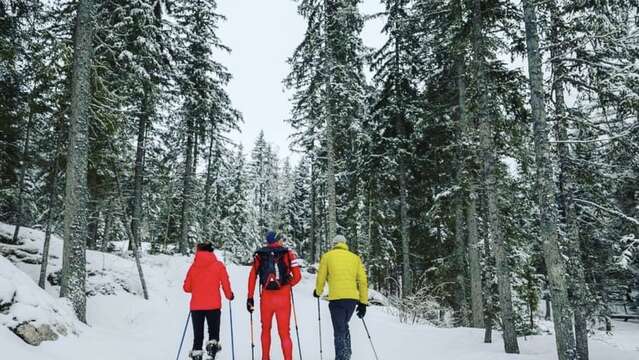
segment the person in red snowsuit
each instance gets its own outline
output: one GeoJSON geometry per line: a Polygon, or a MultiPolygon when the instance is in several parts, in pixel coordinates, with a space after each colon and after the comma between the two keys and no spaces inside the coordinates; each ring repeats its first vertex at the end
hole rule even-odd
{"type": "Polygon", "coordinates": [[[211,243],[202,243],[197,246],[194,262],[189,269],[183,284],[183,290],[191,295],[190,307],[194,333],[194,342],[190,357],[195,360],[201,360],[203,355],[204,322],[207,321],[209,338],[206,348],[209,355],[213,357],[221,348],[219,341],[221,309],[222,303],[220,287],[223,291],[225,296],[229,301],[234,299],[228,274],[224,264],[217,259],[211,243]]]}
{"type": "Polygon", "coordinates": [[[269,231],[266,236],[267,246],[257,251],[251,269],[248,281],[248,290],[247,309],[251,314],[254,309],[254,295],[257,279],[260,274],[260,310],[262,327],[261,332],[262,360],[270,360],[271,331],[273,315],[276,317],[278,329],[284,360],[292,360],[293,345],[290,333],[291,301],[292,289],[301,279],[300,267],[295,252],[283,247],[283,240],[281,236],[276,236],[275,232],[269,231]],[[269,279],[262,279],[269,274],[264,265],[265,254],[275,254],[278,260],[276,266],[280,269],[286,269],[285,274],[278,273],[279,280],[272,275],[269,279]],[[274,281],[279,284],[273,285],[274,281]]]}

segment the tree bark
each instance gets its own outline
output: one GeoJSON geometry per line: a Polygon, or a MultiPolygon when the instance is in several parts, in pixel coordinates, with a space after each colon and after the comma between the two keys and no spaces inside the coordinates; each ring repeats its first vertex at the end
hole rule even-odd
{"type": "Polygon", "coordinates": [[[25,181],[27,164],[30,146],[30,141],[33,119],[33,113],[32,104],[29,107],[29,113],[23,151],[21,157],[21,167],[18,187],[16,222],[14,232],[12,239],[13,244],[18,244],[19,238],[18,240],[19,233],[23,220],[24,185],[25,181]]]}
{"type": "MultiPolygon", "coordinates": [[[[463,48],[458,55],[456,65],[458,100],[459,122],[458,128],[460,143],[459,142],[457,178],[462,192],[463,187],[461,181],[466,171],[466,176],[470,177],[468,187],[468,198],[464,215],[464,203],[458,200],[457,206],[461,209],[461,213],[456,208],[456,222],[461,223],[465,222],[467,233],[466,239],[457,240],[458,247],[465,242],[463,251],[467,252],[470,286],[472,326],[478,328],[484,328],[484,305],[479,246],[477,223],[477,194],[473,172],[468,171],[465,158],[466,152],[465,138],[472,138],[471,126],[466,109],[465,51],[463,48]]],[[[460,0],[457,4],[460,18],[460,29],[463,25],[462,20],[463,4],[460,0]]]]}
{"type": "Polygon", "coordinates": [[[78,11],[74,36],[74,61],[72,77],[71,108],[68,156],[67,160],[66,183],[63,261],[63,267],[61,283],[61,296],[69,299],[80,321],[86,322],[86,296],[85,292],[86,274],[87,205],[88,199],[87,178],[88,156],[88,132],[90,117],[91,87],[91,73],[93,49],[92,45],[93,29],[93,10],[94,5],[92,0],[79,0],[78,11]]]}
{"type": "Polygon", "coordinates": [[[189,236],[188,236],[190,224],[191,189],[192,177],[192,171],[193,137],[194,127],[193,120],[188,114],[187,116],[186,131],[187,133],[185,168],[183,176],[183,188],[181,214],[181,224],[179,245],[179,251],[185,255],[188,253],[189,243],[189,236]]]}
{"type": "MultiPolygon", "coordinates": [[[[337,232],[337,202],[335,178],[336,174],[335,167],[335,153],[334,149],[335,133],[335,121],[334,117],[338,113],[333,100],[329,99],[328,104],[328,111],[325,115],[326,126],[325,133],[327,148],[327,161],[326,182],[328,201],[327,215],[328,229],[326,236],[328,241],[332,241],[337,232]]],[[[337,16],[335,7],[334,0],[324,0],[325,17],[324,21],[326,41],[325,46],[326,61],[328,64],[325,69],[326,77],[326,93],[332,96],[332,67],[335,61],[334,57],[335,55],[332,47],[332,39],[334,28],[328,24],[337,16]]]]}
{"type": "Polygon", "coordinates": [[[311,161],[311,219],[310,234],[310,238],[312,249],[312,259],[313,263],[318,263],[321,255],[320,241],[318,240],[322,237],[316,236],[317,212],[316,213],[317,206],[316,204],[317,200],[316,175],[316,166],[314,157],[311,161]]]}
{"type": "MultiPolygon", "coordinates": [[[[400,194],[400,227],[402,250],[402,279],[403,295],[408,297],[412,292],[412,276],[410,264],[410,249],[409,226],[408,214],[407,183],[406,167],[404,159],[405,154],[401,145],[398,150],[398,171],[400,194]]],[[[396,122],[396,127],[398,131],[401,143],[404,141],[406,131],[402,120],[398,119],[396,122]]]]}
{"type": "Polygon", "coordinates": [[[495,303],[493,291],[494,265],[494,257],[492,256],[491,243],[487,238],[483,243],[484,247],[484,257],[485,261],[484,274],[484,279],[485,283],[484,288],[486,290],[485,303],[485,315],[484,320],[485,330],[484,343],[492,343],[493,324],[495,315],[495,303]]]}
{"type": "Polygon", "coordinates": [[[574,280],[570,283],[574,317],[574,323],[577,357],[581,360],[589,359],[587,316],[586,310],[587,288],[584,271],[581,260],[581,244],[579,240],[579,233],[574,195],[575,187],[573,182],[569,163],[570,159],[570,151],[568,143],[568,119],[564,95],[565,90],[563,78],[566,74],[566,70],[561,59],[563,54],[562,47],[562,41],[560,33],[561,20],[556,3],[551,3],[550,9],[552,26],[550,37],[552,45],[551,49],[553,81],[553,89],[555,104],[557,151],[559,166],[559,199],[562,224],[568,241],[570,257],[568,270],[574,280]]]}
{"type": "Polygon", "coordinates": [[[455,205],[455,233],[457,272],[457,301],[460,309],[459,315],[461,326],[469,325],[468,304],[466,294],[467,253],[466,249],[464,211],[464,187],[463,182],[465,149],[463,145],[463,140],[465,136],[466,106],[465,108],[466,86],[464,76],[464,58],[463,53],[458,55],[456,63],[456,83],[458,94],[458,112],[457,137],[458,139],[456,157],[456,182],[458,187],[455,205]]]}
{"type": "Polygon", "coordinates": [[[114,170],[117,196],[117,200],[123,216],[122,222],[125,226],[125,232],[131,245],[143,293],[144,299],[148,301],[149,297],[140,257],[140,248],[135,240],[133,233],[132,219],[129,218],[127,211],[120,181],[118,166],[114,160],[114,170]]]}
{"type": "Polygon", "coordinates": [[[519,353],[519,349],[513,314],[510,272],[507,254],[501,229],[497,195],[499,191],[495,175],[495,165],[496,157],[493,139],[493,127],[487,111],[490,102],[486,77],[484,46],[482,31],[482,25],[481,0],[474,0],[473,19],[473,47],[476,69],[477,86],[479,93],[479,125],[480,145],[482,156],[482,173],[484,181],[484,190],[487,203],[488,217],[487,216],[488,241],[492,240],[494,247],[495,267],[498,283],[498,287],[505,353],[519,353]]]}
{"type": "Polygon", "coordinates": [[[543,77],[536,11],[530,0],[523,0],[524,18],[525,23],[530,87],[531,89],[530,101],[534,126],[535,154],[537,169],[537,183],[538,201],[540,212],[540,233],[544,255],[551,291],[558,356],[558,360],[572,360],[576,358],[575,340],[572,324],[572,317],[568,296],[565,267],[558,243],[557,213],[554,203],[555,190],[553,180],[553,170],[550,163],[549,149],[543,83],[543,77]]]}
{"type": "Polygon", "coordinates": [[[113,216],[111,206],[111,200],[109,200],[105,209],[105,223],[104,234],[100,246],[101,251],[103,252],[107,251],[109,242],[110,242],[110,237],[111,229],[113,225],[113,216]]]}
{"type": "Polygon", "coordinates": [[[470,185],[468,203],[466,209],[466,223],[468,234],[468,250],[470,277],[471,289],[471,303],[473,327],[482,329],[485,325],[484,319],[485,315],[481,269],[478,231],[477,222],[477,193],[473,184],[470,185]]]}
{"type": "Polygon", "coordinates": [[[143,102],[144,102],[142,110],[138,120],[138,128],[136,154],[134,172],[133,206],[132,211],[131,225],[133,238],[128,248],[133,249],[133,242],[137,243],[138,247],[141,243],[141,236],[140,227],[142,215],[142,203],[144,172],[144,161],[146,146],[146,133],[149,120],[147,104],[148,90],[145,90],[143,102]]]}
{"type": "Polygon", "coordinates": [[[206,224],[205,226],[206,230],[205,237],[207,239],[212,239],[211,223],[211,219],[210,202],[211,204],[210,194],[213,180],[212,173],[212,168],[213,164],[212,160],[213,154],[213,133],[211,136],[208,148],[207,165],[207,172],[205,181],[204,192],[204,211],[205,215],[204,220],[206,224]]]}
{"type": "Polygon", "coordinates": [[[61,130],[58,128],[56,137],[55,146],[51,154],[50,165],[50,172],[48,182],[49,193],[48,204],[48,209],[45,228],[45,236],[43,245],[41,265],[38,284],[44,290],[46,286],[46,280],[50,247],[51,232],[52,232],[53,215],[57,208],[56,195],[58,184],[58,165],[58,151],[61,141],[61,130]]]}

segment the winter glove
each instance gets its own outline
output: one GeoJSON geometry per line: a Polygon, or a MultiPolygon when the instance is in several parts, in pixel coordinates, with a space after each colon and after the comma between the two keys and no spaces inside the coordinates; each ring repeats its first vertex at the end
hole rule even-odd
{"type": "Polygon", "coordinates": [[[360,319],[364,317],[366,313],[366,309],[367,305],[362,303],[358,303],[357,310],[357,315],[360,319]]]}
{"type": "Polygon", "coordinates": [[[318,298],[321,296],[315,292],[317,291],[313,290],[313,297],[318,298]]]}
{"type": "Polygon", "coordinates": [[[234,293],[231,293],[231,295],[229,299],[229,301],[233,301],[235,298],[235,297],[234,293]]]}
{"type": "Polygon", "coordinates": [[[252,313],[254,310],[254,299],[252,298],[248,298],[246,303],[247,307],[247,311],[250,313],[252,313]]]}

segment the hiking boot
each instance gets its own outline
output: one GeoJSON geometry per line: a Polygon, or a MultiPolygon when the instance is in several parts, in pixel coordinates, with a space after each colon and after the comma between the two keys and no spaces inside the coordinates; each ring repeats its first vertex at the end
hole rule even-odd
{"type": "Polygon", "coordinates": [[[203,360],[203,351],[201,350],[191,350],[189,354],[189,358],[193,360],[203,360]]]}
{"type": "Polygon", "coordinates": [[[206,350],[209,356],[214,360],[217,353],[217,352],[221,351],[222,348],[218,340],[216,340],[212,339],[207,342],[206,346],[206,350]]]}

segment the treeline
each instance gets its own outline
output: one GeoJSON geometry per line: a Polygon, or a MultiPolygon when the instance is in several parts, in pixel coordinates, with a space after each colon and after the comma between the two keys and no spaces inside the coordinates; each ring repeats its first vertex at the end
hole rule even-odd
{"type": "MultiPolygon", "coordinates": [[[[229,132],[239,128],[241,114],[233,108],[225,88],[231,76],[223,65],[215,60],[216,55],[229,50],[216,36],[217,25],[224,17],[216,13],[215,1],[153,1],[149,0],[97,1],[10,1],[0,2],[0,209],[0,219],[17,225],[11,242],[18,243],[21,224],[46,228],[46,248],[52,231],[64,234],[65,246],[61,294],[71,299],[80,319],[84,319],[85,248],[109,250],[112,240],[127,240],[137,257],[141,242],[151,242],[153,251],[177,251],[187,254],[198,239],[214,238],[229,245],[258,241],[250,232],[247,208],[248,185],[244,151],[227,138],[229,132]]],[[[40,284],[45,287],[46,254],[40,284]]]]}
{"type": "MultiPolygon", "coordinates": [[[[189,253],[194,243],[207,238],[245,263],[268,227],[280,230],[305,260],[316,262],[335,234],[345,234],[352,249],[364,257],[374,287],[395,300],[405,318],[428,318],[429,303],[454,309],[456,324],[484,328],[489,342],[494,328],[503,329],[506,352],[518,352],[517,335],[537,332],[534,315],[542,299],[552,308],[560,359],[587,359],[588,330],[600,319],[608,323],[615,302],[637,289],[639,233],[639,5],[636,0],[523,2],[385,0],[383,14],[361,14],[358,0],[299,0],[299,13],[308,21],[304,38],[289,59],[291,71],[284,84],[292,91],[293,148],[303,154],[297,165],[281,159],[261,133],[250,153],[228,139],[229,132],[238,128],[242,117],[232,105],[224,88],[232,76],[215,57],[228,49],[215,34],[221,19],[213,0],[11,1],[0,1],[0,220],[18,225],[12,242],[19,242],[19,225],[36,226],[65,235],[65,254],[62,293],[72,300],[80,318],[84,319],[84,248],[108,251],[113,241],[128,240],[134,255],[142,244],[150,244],[151,251],[189,253]],[[359,36],[368,18],[383,19],[386,42],[378,49],[366,49],[359,36]]],[[[40,284],[45,287],[46,254],[40,284]]]]}
{"type": "Polygon", "coordinates": [[[20,243],[20,226],[41,227],[47,232],[39,286],[46,287],[48,250],[51,233],[65,235],[65,259],[62,295],[74,298],[79,318],[84,318],[84,250],[113,251],[113,242],[126,240],[139,263],[139,249],[143,243],[152,252],[189,254],[198,241],[209,240],[242,264],[250,261],[266,230],[273,228],[286,232],[302,255],[308,246],[306,218],[309,176],[307,160],[295,165],[278,158],[277,151],[260,132],[250,152],[229,140],[229,133],[240,128],[241,114],[233,108],[224,88],[232,77],[215,58],[228,49],[214,33],[223,16],[215,12],[215,1],[126,1],[114,2],[17,1],[0,4],[2,52],[0,158],[0,221],[17,224],[11,243],[20,243]]]}
{"type": "Polygon", "coordinates": [[[490,341],[494,327],[504,330],[505,352],[518,353],[517,335],[535,332],[534,315],[542,297],[552,306],[559,359],[587,359],[588,330],[598,320],[608,320],[615,300],[628,301],[632,290],[636,290],[638,269],[639,161],[637,155],[639,135],[638,3],[634,0],[521,2],[473,0],[385,0],[383,14],[361,14],[358,0],[301,0],[298,9],[307,22],[304,38],[289,59],[291,71],[285,83],[294,93],[291,123],[295,130],[295,147],[306,154],[311,170],[311,241],[321,246],[337,232],[346,235],[352,247],[365,257],[374,287],[400,297],[406,309],[416,308],[415,317],[426,316],[418,305],[432,299],[455,309],[457,324],[486,328],[486,341],[490,341]],[[378,49],[365,49],[360,36],[366,19],[383,18],[386,42],[378,49]]]}

